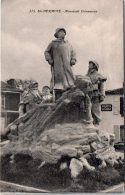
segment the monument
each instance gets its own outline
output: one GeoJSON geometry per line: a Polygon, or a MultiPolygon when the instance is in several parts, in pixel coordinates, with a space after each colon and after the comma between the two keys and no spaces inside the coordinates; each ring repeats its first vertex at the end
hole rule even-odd
{"type": "Polygon", "coordinates": [[[14,157],[18,154],[23,154],[31,156],[34,159],[39,159],[41,163],[40,162],[39,166],[49,163],[50,164],[56,164],[60,160],[60,170],[62,170],[64,162],[61,162],[62,157],[70,157],[70,163],[69,167],[71,170],[71,178],[77,178],[84,166],[87,170],[94,171],[97,167],[100,169],[105,167],[109,165],[113,167],[116,164],[122,164],[124,159],[123,154],[115,151],[113,143],[114,143],[114,136],[112,135],[102,134],[98,127],[94,126],[92,123],[92,121],[88,123],[88,118],[90,111],[89,101],[86,98],[88,90],[90,92],[91,86],[89,82],[86,77],[79,77],[76,83],[78,83],[78,88],[77,86],[72,89],[66,91],[62,95],[55,103],[50,103],[46,104],[42,103],[38,105],[34,108],[30,110],[7,127],[9,143],[2,147],[2,156],[9,154],[14,157]],[[95,159],[100,162],[94,165],[95,159]],[[87,109],[83,111],[83,104],[87,109]],[[84,86],[84,90],[82,90],[80,86],[84,86]]]}
{"type": "MultiPolygon", "coordinates": [[[[75,54],[71,46],[64,39],[66,32],[65,28],[61,28],[56,30],[55,36],[57,39],[51,43],[50,43],[45,52],[46,59],[51,66],[52,73],[51,90],[56,97],[55,101],[41,102],[34,104],[34,106],[25,113],[21,114],[20,117],[7,127],[6,134],[9,140],[6,144],[2,146],[1,155],[3,158],[9,155],[9,159],[8,163],[15,164],[16,155],[25,155],[31,159],[38,160],[37,171],[42,169],[44,173],[44,166],[48,165],[59,165],[58,171],[60,172],[64,170],[70,170],[70,176],[75,186],[81,173],[84,174],[85,169],[94,175],[95,171],[103,170],[107,167],[123,166],[124,162],[124,153],[116,152],[114,148],[114,135],[101,132],[99,125],[101,119],[100,114],[100,103],[104,100],[105,94],[104,87],[105,77],[98,73],[99,66],[97,62],[93,61],[89,61],[89,66],[87,76],[80,75],[74,76],[71,68],[76,62],[75,54]]],[[[33,171],[32,174],[36,174],[33,171]]]]}

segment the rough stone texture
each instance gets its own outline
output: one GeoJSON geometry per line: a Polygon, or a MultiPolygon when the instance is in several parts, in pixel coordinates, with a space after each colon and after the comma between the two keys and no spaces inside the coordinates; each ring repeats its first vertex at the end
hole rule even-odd
{"type": "Polygon", "coordinates": [[[73,157],[70,163],[71,175],[72,178],[76,178],[80,173],[83,169],[83,163],[80,161],[74,158],[73,157]]]}
{"type": "Polygon", "coordinates": [[[94,170],[92,166],[89,165],[87,160],[93,157],[101,160],[100,168],[108,164],[112,166],[115,164],[123,162],[123,157],[120,153],[116,153],[113,146],[113,142],[111,145],[111,136],[101,135],[99,134],[99,130],[95,128],[91,125],[83,124],[83,111],[80,106],[81,102],[84,101],[84,94],[81,90],[77,89],[73,89],[64,93],[62,97],[55,103],[51,104],[42,104],[36,107],[21,117],[17,119],[11,124],[7,128],[8,133],[9,143],[2,147],[2,155],[10,154],[14,155],[19,154],[26,154],[30,155],[34,159],[39,159],[47,163],[53,164],[58,162],[62,157],[67,156],[71,158],[76,159],[85,167],[90,170],[94,170]]]}

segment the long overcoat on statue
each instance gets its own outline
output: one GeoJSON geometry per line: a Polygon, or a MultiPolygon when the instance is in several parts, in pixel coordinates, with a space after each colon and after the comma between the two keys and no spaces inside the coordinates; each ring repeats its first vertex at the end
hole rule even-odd
{"type": "Polygon", "coordinates": [[[72,69],[72,65],[71,61],[73,60],[76,61],[76,57],[75,52],[74,52],[72,47],[69,43],[69,42],[64,40],[60,40],[58,37],[57,39],[51,42],[48,46],[45,52],[45,57],[48,62],[50,61],[54,62],[51,65],[52,79],[51,77],[50,88],[51,90],[55,89],[66,90],[66,89],[72,87],[70,86],[74,86],[74,77],[72,69]]]}

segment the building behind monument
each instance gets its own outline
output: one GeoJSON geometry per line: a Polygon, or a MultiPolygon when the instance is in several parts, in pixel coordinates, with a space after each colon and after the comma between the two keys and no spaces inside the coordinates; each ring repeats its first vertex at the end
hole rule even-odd
{"type": "Polygon", "coordinates": [[[110,90],[106,91],[106,96],[104,101],[102,105],[103,107],[105,106],[109,106],[107,107],[112,108],[104,112],[102,108],[102,116],[103,120],[101,122],[100,126],[100,130],[107,132],[109,132],[115,134],[115,141],[116,143],[120,142],[124,142],[124,117],[123,100],[123,88],[117,88],[119,89],[110,90]]]}
{"type": "Polygon", "coordinates": [[[8,124],[12,123],[17,117],[18,119],[19,114],[18,107],[20,100],[20,98],[22,91],[21,89],[17,87],[16,82],[16,80],[15,79],[11,79],[6,82],[1,81],[1,133],[4,132],[4,131],[8,124]]]}

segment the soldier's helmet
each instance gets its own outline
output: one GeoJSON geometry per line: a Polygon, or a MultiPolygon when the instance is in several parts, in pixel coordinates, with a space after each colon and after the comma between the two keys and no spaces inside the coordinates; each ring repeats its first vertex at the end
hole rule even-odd
{"type": "Polygon", "coordinates": [[[34,81],[30,84],[29,88],[32,89],[39,87],[38,86],[38,82],[34,81]]]}
{"type": "Polygon", "coordinates": [[[99,64],[95,61],[90,60],[89,63],[93,63],[98,71],[99,68],[99,64]]]}

